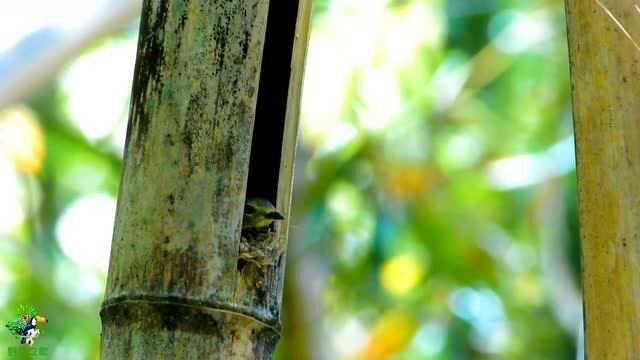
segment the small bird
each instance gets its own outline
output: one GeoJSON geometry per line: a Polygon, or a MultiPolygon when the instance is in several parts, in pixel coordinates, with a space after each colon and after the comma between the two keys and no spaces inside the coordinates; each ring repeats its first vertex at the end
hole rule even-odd
{"type": "Polygon", "coordinates": [[[283,250],[275,235],[275,230],[272,225],[276,221],[283,220],[284,217],[269,200],[261,198],[249,198],[246,203],[243,220],[241,241],[239,251],[239,257],[245,261],[251,262],[257,265],[261,268],[265,265],[271,264],[282,254],[283,250]]]}
{"type": "Polygon", "coordinates": [[[246,202],[243,220],[243,231],[248,230],[254,230],[267,229],[277,220],[283,220],[284,217],[269,200],[262,198],[251,198],[246,202]]]}

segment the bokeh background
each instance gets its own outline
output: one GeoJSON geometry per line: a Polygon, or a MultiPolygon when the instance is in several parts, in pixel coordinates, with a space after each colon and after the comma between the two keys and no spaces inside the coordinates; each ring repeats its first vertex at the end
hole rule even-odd
{"type": "MultiPolygon", "coordinates": [[[[276,359],[582,359],[579,245],[576,208],[575,170],[564,10],[562,0],[315,0],[302,104],[301,140],[298,153],[283,316],[285,331],[276,359]]],[[[103,297],[119,179],[138,31],[139,0],[20,0],[0,3],[0,321],[12,320],[19,304],[33,304],[50,319],[36,345],[48,347],[51,360],[99,359],[99,308],[103,297]]],[[[0,329],[0,359],[15,341],[5,329],[0,329]]]]}

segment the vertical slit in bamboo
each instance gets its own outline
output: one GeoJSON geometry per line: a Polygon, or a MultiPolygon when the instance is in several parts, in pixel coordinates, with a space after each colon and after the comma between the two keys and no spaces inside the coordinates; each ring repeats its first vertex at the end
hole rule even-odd
{"type": "Polygon", "coordinates": [[[268,16],[266,34],[260,74],[260,78],[252,142],[246,197],[259,197],[267,199],[273,203],[277,203],[280,167],[285,133],[285,124],[290,85],[292,54],[294,43],[296,27],[296,21],[299,5],[297,0],[271,1],[268,16]]]}

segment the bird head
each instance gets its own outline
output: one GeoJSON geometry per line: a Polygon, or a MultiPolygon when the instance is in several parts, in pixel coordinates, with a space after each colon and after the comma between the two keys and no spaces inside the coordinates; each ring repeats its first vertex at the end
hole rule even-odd
{"type": "Polygon", "coordinates": [[[260,228],[265,228],[271,225],[275,221],[284,219],[284,217],[269,200],[261,198],[251,198],[247,200],[245,207],[243,221],[243,228],[247,229],[251,228],[255,229],[260,228]]]}

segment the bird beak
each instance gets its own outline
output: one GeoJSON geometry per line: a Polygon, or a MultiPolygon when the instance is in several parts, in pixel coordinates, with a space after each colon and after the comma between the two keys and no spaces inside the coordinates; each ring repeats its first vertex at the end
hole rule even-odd
{"type": "Polygon", "coordinates": [[[47,318],[43,316],[37,315],[36,317],[36,321],[39,323],[48,323],[48,319],[47,318]]]}
{"type": "Polygon", "coordinates": [[[268,219],[277,220],[283,220],[284,218],[284,216],[280,213],[278,211],[274,211],[269,213],[264,216],[268,219]]]}

